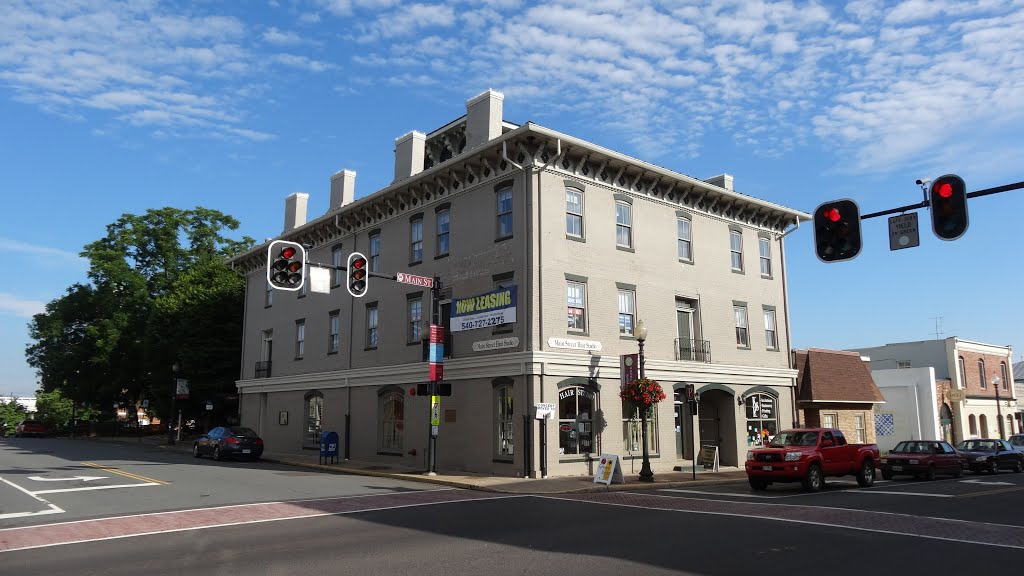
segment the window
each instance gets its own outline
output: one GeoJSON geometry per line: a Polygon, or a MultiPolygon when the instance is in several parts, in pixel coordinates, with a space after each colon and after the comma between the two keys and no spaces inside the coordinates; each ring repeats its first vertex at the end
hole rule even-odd
{"type": "Polygon", "coordinates": [[[979,359],[978,364],[979,376],[982,389],[987,389],[986,375],[985,368],[985,364],[983,359],[979,359]]]}
{"type": "Polygon", "coordinates": [[[340,311],[335,311],[329,312],[329,329],[328,350],[328,354],[333,354],[339,352],[340,316],[340,311]]]}
{"type": "Polygon", "coordinates": [[[635,305],[635,291],[627,289],[618,289],[618,315],[619,331],[620,335],[632,336],[634,331],[635,305]]]}
{"type": "Polygon", "coordinates": [[[771,251],[769,239],[763,237],[759,239],[760,267],[760,272],[762,276],[769,277],[772,275],[771,264],[771,251]]]}
{"type": "Polygon", "coordinates": [[[303,358],[304,354],[305,326],[305,319],[296,321],[296,335],[295,354],[295,358],[299,359],[303,358]]]}
{"type": "Polygon", "coordinates": [[[743,268],[742,239],[741,232],[735,231],[730,231],[730,240],[731,262],[732,270],[742,272],[743,268]]]}
{"type": "Polygon", "coordinates": [[[423,227],[422,214],[410,222],[410,263],[413,264],[422,262],[423,256],[423,227]]]}
{"type": "Polygon", "coordinates": [[[856,443],[860,443],[862,444],[866,442],[866,430],[865,423],[866,419],[864,413],[855,414],[855,433],[856,443]]]}
{"type": "Polygon", "coordinates": [[[744,396],[747,442],[748,446],[766,445],[778,432],[777,398],[771,395],[763,393],[755,393],[744,396]]]}
{"type": "Polygon", "coordinates": [[[511,237],[513,233],[512,191],[510,186],[497,191],[497,238],[502,239],[511,237]]]}
{"type": "MultiPolygon", "coordinates": [[[[515,285],[514,280],[514,271],[495,275],[492,277],[495,289],[499,289],[511,287],[515,285]]],[[[499,324],[492,329],[492,334],[513,332],[514,325],[510,323],[503,324],[499,324]]],[[[450,333],[446,330],[446,336],[450,333]]],[[[446,343],[446,353],[448,346],[446,343]]]]}
{"type": "Polygon", "coordinates": [[[629,248],[632,247],[632,220],[631,211],[632,207],[628,204],[620,202],[616,202],[616,242],[617,246],[629,248]]]}
{"type": "Polygon", "coordinates": [[[272,306],[273,300],[273,286],[268,282],[266,283],[265,302],[265,307],[269,307],[272,306]]]}
{"type": "Polygon", "coordinates": [[[582,191],[571,188],[566,188],[566,235],[583,239],[583,195],[582,191]]]}
{"type": "Polygon", "coordinates": [[[513,401],[511,385],[502,385],[495,388],[496,414],[495,418],[496,426],[496,456],[500,458],[511,458],[513,454],[513,401]]]}
{"type": "Polygon", "coordinates": [[[736,336],[736,343],[738,347],[749,348],[747,316],[747,310],[746,306],[734,305],[735,328],[736,336]]]}
{"type": "Polygon", "coordinates": [[[908,369],[912,367],[911,365],[911,361],[907,360],[900,360],[902,361],[897,361],[897,368],[900,369],[908,369]]]}
{"type": "Polygon", "coordinates": [[[369,236],[369,270],[375,272],[380,272],[380,260],[381,240],[379,232],[369,236]]]}
{"type": "Polygon", "coordinates": [[[340,286],[343,283],[344,271],[337,268],[346,265],[343,256],[342,248],[339,244],[332,249],[332,265],[334,266],[332,280],[332,287],[340,286]]]}
{"type": "Polygon", "coordinates": [[[677,225],[678,251],[678,259],[686,261],[692,261],[691,228],[691,221],[686,218],[677,218],[677,225]]]}
{"type": "Polygon", "coordinates": [[[378,344],[378,309],[376,303],[367,305],[366,311],[367,332],[366,341],[367,348],[377,348],[378,344]]]}
{"type": "Polygon", "coordinates": [[[764,318],[766,347],[769,350],[777,350],[778,346],[776,324],[776,311],[773,309],[763,309],[764,318]]]}
{"type": "Polygon", "coordinates": [[[979,424],[981,437],[985,438],[989,438],[989,431],[987,419],[987,415],[981,414],[979,417],[979,424]]]}
{"type": "Polygon", "coordinates": [[[404,409],[404,394],[401,390],[387,389],[379,395],[380,427],[379,449],[381,452],[401,455],[403,451],[404,409]]]}
{"type": "Polygon", "coordinates": [[[965,361],[962,356],[958,358],[959,370],[960,382],[959,384],[960,388],[966,388],[966,376],[965,361]]]}
{"type": "Polygon", "coordinates": [[[974,414],[970,414],[969,417],[969,433],[973,436],[977,436],[978,430],[976,418],[974,414]]]}
{"type": "Polygon", "coordinates": [[[449,222],[450,214],[449,210],[442,210],[436,214],[437,228],[437,237],[436,256],[441,256],[448,255],[449,251],[449,222]]]}
{"type": "Polygon", "coordinates": [[[836,428],[837,414],[833,413],[822,413],[821,418],[822,428],[836,428]]]}
{"type": "Polygon", "coordinates": [[[324,404],[323,394],[318,391],[310,392],[305,395],[306,408],[305,413],[305,425],[303,439],[303,446],[308,448],[313,447],[319,447],[322,427],[324,404]]]}
{"type": "Polygon", "coordinates": [[[586,331],[586,326],[585,317],[586,305],[585,284],[579,282],[567,281],[567,288],[568,320],[567,329],[573,331],[586,331]]]}
{"type": "Polygon", "coordinates": [[[588,387],[577,386],[564,388],[559,391],[559,454],[563,455],[586,454],[594,452],[594,440],[593,421],[597,405],[597,395],[595,390],[588,387]]]}
{"type": "Polygon", "coordinates": [[[409,298],[407,305],[408,309],[408,315],[407,344],[419,343],[421,337],[422,305],[422,297],[409,298]]]}
{"type": "Polygon", "coordinates": [[[1001,379],[1001,385],[1004,390],[1008,390],[1009,381],[1006,363],[1001,361],[1000,365],[1001,379]]]}
{"type": "MultiPolygon", "coordinates": [[[[624,443],[627,452],[642,452],[643,444],[643,422],[638,408],[630,402],[624,400],[622,419],[623,425],[624,443]]],[[[651,453],[658,453],[657,416],[657,409],[656,405],[648,412],[647,423],[648,448],[651,453]]]]}

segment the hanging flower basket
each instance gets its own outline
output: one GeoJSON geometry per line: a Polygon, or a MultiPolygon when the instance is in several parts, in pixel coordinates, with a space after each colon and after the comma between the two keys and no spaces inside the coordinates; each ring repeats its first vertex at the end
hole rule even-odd
{"type": "Polygon", "coordinates": [[[635,379],[623,386],[620,391],[620,398],[630,402],[640,408],[648,409],[659,402],[666,399],[666,395],[659,382],[645,377],[641,379],[635,379]]]}

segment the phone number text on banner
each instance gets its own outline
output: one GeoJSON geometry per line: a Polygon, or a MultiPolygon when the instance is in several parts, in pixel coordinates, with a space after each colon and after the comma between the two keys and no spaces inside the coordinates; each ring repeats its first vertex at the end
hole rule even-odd
{"type": "Polygon", "coordinates": [[[497,326],[503,324],[515,323],[516,319],[517,285],[496,290],[474,297],[462,299],[457,299],[453,302],[450,328],[452,332],[497,326]]]}

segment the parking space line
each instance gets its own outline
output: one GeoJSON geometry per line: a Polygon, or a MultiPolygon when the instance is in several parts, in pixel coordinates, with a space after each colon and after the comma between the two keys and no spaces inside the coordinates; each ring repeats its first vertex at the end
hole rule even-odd
{"type": "Polygon", "coordinates": [[[0,514],[0,519],[15,518],[40,515],[64,513],[64,510],[50,503],[46,500],[41,498],[24,488],[1,477],[0,478],[1,481],[15,488],[47,506],[46,510],[34,512],[19,512],[0,514]]]}
{"type": "Polygon", "coordinates": [[[1004,493],[1024,490],[1024,487],[1018,486],[1014,486],[1016,487],[991,490],[958,495],[958,497],[971,497],[1004,493]]]}
{"type": "Polygon", "coordinates": [[[145,482],[153,483],[161,485],[167,485],[171,483],[143,476],[127,472],[114,468],[101,465],[94,462],[82,462],[82,464],[109,472],[145,482]]]}
{"type": "Polygon", "coordinates": [[[869,494],[884,494],[891,495],[914,496],[927,497],[950,498],[955,497],[955,495],[934,493],[922,493],[898,491],[894,491],[867,489],[855,490],[843,491],[848,493],[869,494]]]}
{"type": "Polygon", "coordinates": [[[161,484],[153,482],[148,482],[144,483],[129,484],[115,485],[90,486],[74,488],[56,489],[44,490],[32,492],[33,495],[44,494],[63,493],[67,492],[86,491],[125,488],[129,488],[149,486],[156,486],[161,484]]]}

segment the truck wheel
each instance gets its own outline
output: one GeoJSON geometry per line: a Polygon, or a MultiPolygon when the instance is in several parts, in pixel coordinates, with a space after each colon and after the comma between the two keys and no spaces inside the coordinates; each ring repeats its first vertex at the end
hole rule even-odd
{"type": "Polygon", "coordinates": [[[821,470],[819,464],[811,464],[802,482],[803,488],[808,491],[816,492],[822,489],[824,482],[821,470]]]}
{"type": "Polygon", "coordinates": [[[748,477],[750,487],[754,490],[760,491],[761,490],[766,490],[768,482],[764,478],[748,477]]]}
{"type": "Polygon", "coordinates": [[[857,475],[857,481],[859,486],[864,487],[869,487],[874,484],[875,476],[875,471],[873,462],[870,458],[866,458],[862,464],[861,468],[857,475]]]}

